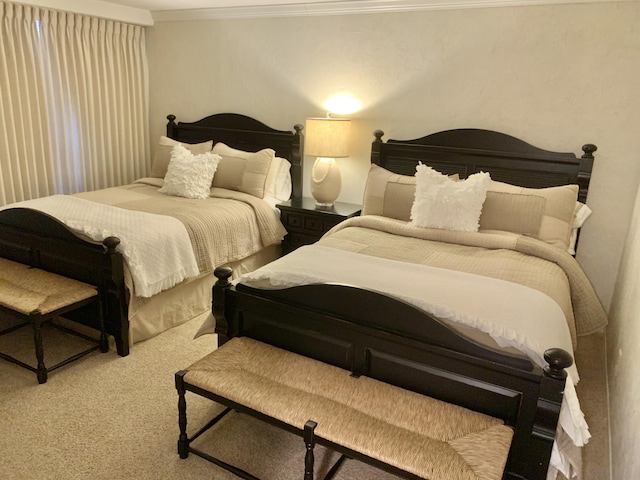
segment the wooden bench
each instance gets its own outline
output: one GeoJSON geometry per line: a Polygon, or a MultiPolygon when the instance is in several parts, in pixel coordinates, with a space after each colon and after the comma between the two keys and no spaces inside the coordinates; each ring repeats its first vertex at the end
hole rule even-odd
{"type": "Polygon", "coordinates": [[[0,336],[10,333],[20,328],[31,325],[33,329],[37,364],[36,368],[10,355],[0,352],[0,357],[36,373],[39,384],[46,383],[49,372],[91,353],[99,348],[103,353],[108,351],[108,342],[104,327],[101,296],[97,288],[91,285],[36,268],[31,267],[0,257],[0,316],[17,318],[19,322],[1,331],[0,336]],[[95,302],[99,317],[100,331],[100,339],[96,340],[79,332],[51,323],[57,328],[90,341],[96,344],[50,367],[45,367],[41,327],[46,321],[95,302]]]}
{"type": "Polygon", "coordinates": [[[390,385],[364,376],[356,377],[348,371],[245,337],[236,337],[175,376],[179,400],[179,427],[178,454],[185,459],[190,452],[202,457],[234,473],[242,478],[255,480],[255,476],[191,446],[190,442],[216,423],[231,409],[248,414],[303,437],[307,455],[301,461],[301,477],[304,468],[304,480],[313,480],[314,444],[320,444],[343,454],[324,479],[332,478],[346,457],[359,460],[404,478],[439,480],[501,480],[510,449],[513,432],[502,420],[390,385]],[[187,390],[229,407],[189,439],[187,435],[186,396],[187,390]]]}

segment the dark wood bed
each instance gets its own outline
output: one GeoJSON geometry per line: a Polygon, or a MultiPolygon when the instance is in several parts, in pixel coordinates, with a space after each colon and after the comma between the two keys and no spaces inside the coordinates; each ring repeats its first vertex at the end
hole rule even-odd
{"type": "MultiPolygon", "coordinates": [[[[567,368],[572,362],[571,355],[562,349],[545,351],[546,368],[542,368],[523,357],[484,347],[455,332],[430,315],[404,302],[381,294],[341,284],[318,284],[272,290],[254,288],[242,283],[233,285],[229,282],[231,270],[219,267],[213,297],[213,308],[219,345],[236,336],[245,336],[367,376],[503,419],[515,432],[504,475],[505,479],[546,479],[562,400],[567,368]]],[[[511,136],[491,131],[459,128],[411,140],[382,140],[383,131],[377,130],[372,146],[371,161],[389,170],[406,175],[414,175],[417,162],[421,161],[446,174],[458,173],[462,179],[478,171],[490,172],[493,179],[525,187],[539,188],[571,184],[579,184],[579,200],[585,202],[596,148],[593,144],[583,145],[583,156],[542,150],[511,136]]]]}
{"type": "MultiPolygon", "coordinates": [[[[119,240],[112,236],[102,244],[86,241],[73,234],[65,225],[48,215],[34,210],[9,208],[0,212],[0,256],[29,265],[102,287],[106,293],[105,328],[108,334],[114,336],[118,354],[124,357],[130,353],[127,291],[125,286],[123,258],[116,250],[119,240]]],[[[194,122],[176,122],[175,115],[168,115],[167,136],[186,143],[197,143],[211,140],[224,143],[232,147],[248,151],[256,151],[266,148],[274,149],[277,156],[287,159],[291,164],[292,186],[292,197],[301,197],[301,186],[303,150],[302,125],[295,125],[293,131],[276,130],[255,119],[240,114],[224,113],[215,114],[194,122]]],[[[95,328],[98,324],[93,324],[91,319],[99,319],[96,311],[74,311],[73,320],[95,328]]]]}

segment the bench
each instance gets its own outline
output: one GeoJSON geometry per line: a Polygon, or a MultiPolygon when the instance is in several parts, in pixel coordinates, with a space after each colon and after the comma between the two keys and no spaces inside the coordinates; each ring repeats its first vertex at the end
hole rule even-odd
{"type": "Polygon", "coordinates": [[[108,351],[108,342],[104,327],[101,296],[96,287],[82,282],[6,259],[0,257],[0,316],[16,318],[18,323],[0,331],[0,336],[8,334],[19,329],[30,325],[33,329],[37,366],[34,367],[8,354],[0,352],[0,358],[4,359],[36,373],[39,384],[47,382],[48,373],[99,349],[104,353],[108,351]],[[45,366],[42,333],[42,325],[49,321],[53,326],[73,335],[81,337],[96,344],[50,367],[45,366]],[[99,340],[50,322],[54,318],[90,304],[95,303],[99,317],[100,333],[99,340]]]}
{"type": "Polygon", "coordinates": [[[300,466],[306,480],[313,480],[314,444],[322,445],[343,454],[324,479],[332,478],[346,458],[353,458],[404,478],[439,480],[501,480],[510,449],[513,431],[501,420],[363,376],[355,377],[350,372],[246,337],[236,337],[189,367],[174,374],[178,393],[179,427],[178,453],[182,459],[193,453],[222,467],[245,479],[256,479],[253,475],[193,447],[190,443],[221,419],[231,409],[247,414],[302,436],[306,447],[306,455],[300,466]],[[186,433],[187,420],[185,394],[187,390],[229,407],[190,438],[186,433]]]}

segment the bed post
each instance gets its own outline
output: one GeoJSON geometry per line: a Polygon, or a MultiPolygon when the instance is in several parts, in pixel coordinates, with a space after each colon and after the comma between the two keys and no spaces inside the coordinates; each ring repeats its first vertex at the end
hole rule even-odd
{"type": "Polygon", "coordinates": [[[566,368],[570,367],[573,363],[573,359],[570,353],[562,349],[556,348],[544,351],[544,358],[548,365],[544,369],[540,382],[532,428],[524,446],[520,445],[519,453],[512,455],[513,447],[516,443],[514,439],[507,466],[507,471],[522,474],[523,478],[540,479],[546,478],[554,441],[556,436],[561,406],[563,399],[567,376],[566,368]]]}
{"type": "Polygon", "coordinates": [[[126,288],[124,278],[124,261],[122,255],[116,250],[120,242],[120,238],[113,236],[109,236],[103,240],[105,259],[104,269],[105,285],[102,287],[105,294],[105,302],[102,308],[104,309],[103,315],[106,331],[114,336],[118,355],[123,356],[127,356],[130,352],[129,322],[128,319],[128,306],[126,298],[126,288]]]}
{"type": "Polygon", "coordinates": [[[371,153],[371,163],[376,163],[374,164],[380,165],[380,153],[381,147],[384,142],[382,141],[382,137],[385,133],[381,130],[375,130],[373,133],[376,139],[372,142],[371,153]]]}
{"type": "Polygon", "coordinates": [[[295,139],[292,144],[290,158],[291,168],[290,172],[292,181],[292,190],[291,199],[300,199],[303,195],[303,184],[304,136],[302,131],[305,127],[301,124],[294,125],[295,135],[294,133],[295,139]]]}
{"type": "Polygon", "coordinates": [[[229,339],[228,335],[229,325],[225,312],[226,298],[226,292],[232,285],[229,280],[232,275],[232,269],[227,266],[221,266],[214,269],[214,274],[217,279],[213,287],[212,294],[212,312],[215,319],[215,332],[218,336],[218,346],[223,345],[229,339]]]}
{"type": "Polygon", "coordinates": [[[597,146],[593,144],[585,144],[582,148],[584,153],[581,158],[577,181],[579,186],[578,201],[585,203],[590,182],[594,159],[593,153],[597,150],[597,146]]]}
{"type": "Polygon", "coordinates": [[[175,123],[176,117],[176,116],[172,114],[168,114],[166,118],[168,119],[168,123],[166,128],[167,136],[167,137],[172,138],[174,138],[174,128],[178,125],[175,123]]]}

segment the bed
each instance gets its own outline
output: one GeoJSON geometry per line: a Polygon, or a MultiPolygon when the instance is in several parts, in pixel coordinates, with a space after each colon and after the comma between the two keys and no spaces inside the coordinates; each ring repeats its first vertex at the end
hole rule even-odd
{"type": "MultiPolygon", "coordinates": [[[[504,133],[475,129],[458,129],[436,133],[412,140],[383,140],[383,131],[375,131],[362,216],[340,223],[315,244],[303,247],[232,282],[230,268],[217,268],[213,297],[213,308],[219,345],[236,336],[245,336],[367,376],[503,419],[515,432],[503,478],[554,479],[558,471],[570,475],[581,472],[580,446],[590,437],[573,388],[578,379],[576,365],[569,366],[578,337],[604,328],[607,317],[583,271],[573,256],[588,190],[596,146],[584,144],[582,156],[543,150],[504,133]],[[429,201],[429,181],[451,188],[474,189],[471,179],[482,179],[486,186],[475,221],[478,231],[465,231],[431,222],[459,221],[454,196],[449,205],[438,204],[425,224],[417,225],[425,211],[414,210],[413,198],[429,201]],[[417,172],[429,179],[423,184],[417,172]]],[[[462,211],[475,210],[464,203],[462,211]]]]}
{"type": "MultiPolygon", "coordinates": [[[[105,329],[114,337],[118,355],[127,356],[133,342],[148,338],[189,319],[209,313],[214,267],[227,263],[240,271],[250,271],[278,257],[284,228],[280,223],[274,197],[267,200],[267,186],[265,176],[276,175],[283,180],[289,178],[289,194],[294,198],[301,195],[303,127],[296,124],[292,131],[276,130],[255,119],[240,114],[225,113],[211,115],[195,122],[176,122],[175,115],[169,115],[165,135],[160,139],[149,176],[125,186],[72,195],[59,195],[6,206],[0,211],[0,256],[101,287],[106,293],[105,329]],[[203,159],[202,170],[192,170],[186,189],[195,178],[198,189],[202,190],[201,171],[211,173],[215,159],[216,173],[227,172],[214,178],[212,188],[205,198],[186,198],[170,191],[167,195],[158,192],[164,187],[168,188],[169,162],[176,143],[182,144],[185,162],[180,165],[194,165],[193,159],[203,159]],[[76,210],[72,222],[61,223],[58,213],[65,203],[76,210]],[[176,256],[161,277],[158,269],[169,262],[168,249],[174,249],[176,256]],[[143,261],[132,255],[146,252],[147,274],[140,269],[143,261]],[[150,215],[160,223],[146,230],[150,215]],[[194,246],[194,255],[187,258],[186,252],[191,250],[184,238],[194,246]],[[129,243],[121,241],[126,223],[129,243]],[[281,167],[277,173],[272,171],[276,158],[281,167]],[[232,165],[248,165],[242,172],[232,165]],[[225,212],[221,219],[214,218],[217,212],[225,212]],[[212,157],[210,150],[222,156],[212,157]]],[[[95,311],[76,311],[70,319],[94,328],[91,318],[99,318],[95,311]]],[[[173,167],[174,188],[181,188],[179,171],[173,167]]]]}

